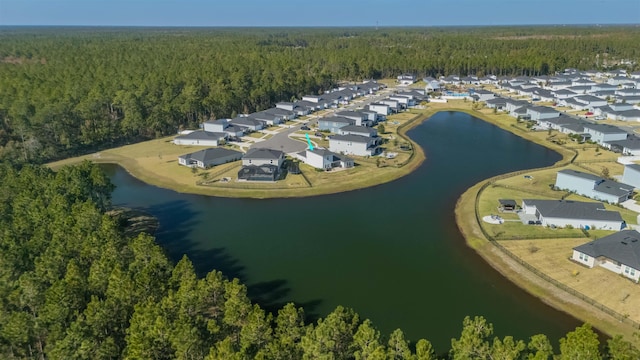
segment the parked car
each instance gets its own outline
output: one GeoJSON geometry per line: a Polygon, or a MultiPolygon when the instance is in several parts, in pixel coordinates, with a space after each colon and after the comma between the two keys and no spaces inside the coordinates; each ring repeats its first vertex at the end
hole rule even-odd
{"type": "Polygon", "coordinates": [[[303,126],[302,125],[301,130],[309,130],[311,129],[307,126],[303,126]]]}

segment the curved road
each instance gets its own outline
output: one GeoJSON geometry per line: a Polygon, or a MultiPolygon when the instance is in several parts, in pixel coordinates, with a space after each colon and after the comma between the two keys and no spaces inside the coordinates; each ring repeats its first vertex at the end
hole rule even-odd
{"type": "MultiPolygon", "coordinates": [[[[275,134],[268,140],[257,142],[249,147],[252,148],[256,147],[261,148],[265,148],[282,151],[286,153],[300,152],[305,150],[307,147],[307,142],[296,140],[289,137],[289,135],[299,130],[303,126],[302,122],[295,125],[292,125],[291,128],[281,131],[275,134]]],[[[379,100],[387,96],[395,90],[395,88],[388,88],[380,91],[376,94],[372,96],[358,99],[346,106],[336,109],[331,109],[321,117],[331,116],[340,111],[349,111],[363,107],[368,104],[379,100]]],[[[311,115],[308,120],[303,122],[306,123],[310,126],[316,123],[319,117],[315,115],[311,115]]]]}

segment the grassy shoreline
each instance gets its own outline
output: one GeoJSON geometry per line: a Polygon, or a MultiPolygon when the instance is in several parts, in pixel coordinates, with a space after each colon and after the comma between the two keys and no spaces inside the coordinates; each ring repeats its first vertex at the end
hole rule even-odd
{"type": "MultiPolygon", "coordinates": [[[[632,335],[639,330],[627,324],[622,322],[587,302],[560,289],[537,275],[510,257],[487,239],[484,235],[477,220],[475,204],[476,198],[480,196],[482,186],[503,175],[499,175],[493,178],[483,180],[467,190],[459,198],[455,208],[456,222],[468,246],[472,248],[491,266],[512,282],[547,304],[580,320],[591,324],[604,333],[611,336],[621,334],[629,341],[633,342],[635,346],[640,347],[640,340],[632,335]]],[[[549,168],[557,168],[568,165],[578,155],[577,151],[546,141],[542,141],[531,132],[526,131],[501,120],[500,116],[493,116],[481,111],[455,109],[472,115],[537,144],[544,146],[561,154],[563,158],[549,168]]]]}
{"type": "MultiPolygon", "coordinates": [[[[397,135],[412,145],[414,152],[405,165],[375,177],[364,177],[358,181],[352,181],[345,185],[333,183],[328,186],[310,187],[295,189],[231,189],[196,186],[186,186],[169,177],[163,176],[142,170],[133,159],[113,153],[103,152],[65,160],[49,164],[53,168],[88,160],[100,163],[114,163],[120,165],[136,178],[153,185],[174,190],[179,192],[226,197],[276,198],[285,197],[301,197],[322,195],[354,190],[373,186],[389,182],[409,174],[419,167],[426,157],[422,148],[406,135],[407,132],[440,111],[455,111],[464,112],[528,140],[546,147],[559,153],[563,158],[551,167],[567,165],[577,156],[577,151],[547,141],[543,141],[532,133],[513,125],[514,120],[506,115],[495,115],[484,109],[474,109],[471,102],[451,101],[447,103],[431,103],[427,109],[420,112],[413,118],[400,126],[397,130],[397,135]]],[[[608,335],[623,334],[629,341],[635,341],[637,347],[640,343],[631,335],[638,330],[621,322],[590,304],[555,287],[509,257],[495,246],[484,236],[476,219],[475,202],[479,189],[491,179],[486,179],[473,186],[460,196],[455,208],[456,222],[467,244],[495,269],[512,282],[556,309],[563,311],[582,321],[589,323],[608,335]]]]}

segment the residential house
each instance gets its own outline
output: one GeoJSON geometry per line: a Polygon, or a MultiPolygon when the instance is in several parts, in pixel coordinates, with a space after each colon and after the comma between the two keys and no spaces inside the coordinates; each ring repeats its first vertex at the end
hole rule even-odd
{"type": "Polygon", "coordinates": [[[544,106],[534,106],[527,108],[527,113],[532,121],[533,120],[538,121],[544,119],[556,118],[560,116],[560,112],[552,108],[544,106]]]}
{"type": "Polygon", "coordinates": [[[412,95],[405,95],[398,93],[398,94],[389,96],[389,99],[393,101],[397,101],[402,109],[407,109],[408,107],[412,107],[416,105],[416,101],[412,95]]]}
{"type": "Polygon", "coordinates": [[[626,156],[636,156],[640,155],[640,138],[632,135],[627,138],[628,139],[616,141],[611,141],[607,143],[609,149],[615,152],[621,153],[626,156]]]}
{"type": "Polygon", "coordinates": [[[296,154],[296,157],[305,163],[315,168],[328,170],[336,167],[345,168],[350,168],[354,166],[354,160],[346,156],[335,153],[325,149],[317,148],[317,147],[312,150],[308,149],[306,151],[296,154]]]}
{"type": "Polygon", "coordinates": [[[622,180],[624,182],[635,187],[636,189],[640,189],[640,164],[625,164],[622,180]]]}
{"type": "Polygon", "coordinates": [[[264,129],[264,123],[254,119],[244,116],[240,116],[242,117],[237,117],[229,121],[230,124],[243,128],[249,131],[258,131],[264,129]]]}
{"type": "Polygon", "coordinates": [[[626,131],[614,126],[605,124],[585,124],[584,126],[585,132],[591,135],[591,139],[597,143],[606,147],[606,143],[611,141],[622,140],[626,139],[628,135],[626,131]]]}
{"type": "Polygon", "coordinates": [[[383,104],[388,106],[392,113],[396,113],[403,109],[399,101],[393,100],[389,98],[385,98],[378,101],[378,103],[383,104]]]}
{"type": "Polygon", "coordinates": [[[281,117],[284,121],[292,120],[296,118],[297,116],[296,112],[292,110],[288,110],[275,107],[277,108],[271,108],[263,111],[266,113],[281,117]]]}
{"type": "Polygon", "coordinates": [[[284,120],[282,116],[267,112],[263,111],[256,112],[247,116],[250,118],[259,121],[263,123],[265,127],[268,126],[272,126],[277,125],[283,123],[284,120]]]}
{"type": "Polygon", "coordinates": [[[194,131],[187,134],[180,135],[173,139],[173,143],[177,145],[184,145],[207,146],[217,146],[222,145],[228,136],[226,133],[222,133],[203,131],[194,131]]]}
{"type": "Polygon", "coordinates": [[[573,253],[571,259],[590,268],[592,268],[597,265],[628,278],[637,283],[640,279],[640,233],[634,230],[627,230],[618,232],[592,241],[582,245],[573,248],[573,253]]]}
{"type": "Polygon", "coordinates": [[[425,87],[425,91],[429,92],[433,92],[441,90],[440,89],[440,82],[432,77],[426,77],[422,80],[426,83],[425,87]]]}
{"type": "Polygon", "coordinates": [[[640,104],[640,96],[621,96],[617,97],[617,99],[618,101],[623,102],[629,104],[640,104]]]}
{"type": "Polygon", "coordinates": [[[308,115],[311,111],[312,110],[307,107],[301,106],[296,102],[280,102],[276,104],[276,108],[285,110],[293,112],[298,116],[303,116],[308,115]]]}
{"type": "Polygon", "coordinates": [[[379,138],[375,137],[369,137],[358,135],[335,135],[329,138],[329,150],[338,153],[351,155],[366,156],[375,155],[378,151],[378,144],[379,138]]]}
{"type": "Polygon", "coordinates": [[[397,81],[401,84],[399,85],[410,85],[416,82],[417,81],[417,77],[413,74],[405,73],[400,75],[397,77],[397,81]]]}
{"type": "Polygon", "coordinates": [[[506,106],[506,99],[498,97],[494,97],[493,99],[486,100],[485,105],[489,108],[500,110],[503,110],[506,106]]]}
{"type": "Polygon", "coordinates": [[[633,186],[602,178],[598,176],[579,171],[568,169],[563,170],[558,171],[555,184],[556,188],[573,192],[597,200],[604,201],[609,203],[616,204],[626,201],[633,195],[633,186]]]}
{"type": "Polygon", "coordinates": [[[571,81],[567,81],[561,80],[563,81],[549,81],[547,87],[549,90],[556,91],[563,89],[565,89],[573,85],[571,81]]]}
{"type": "Polygon", "coordinates": [[[238,151],[222,148],[210,148],[179,156],[178,159],[178,164],[189,167],[196,167],[204,169],[214,166],[234,161],[240,160],[244,154],[238,151]]]}
{"type": "Polygon", "coordinates": [[[603,106],[607,105],[607,103],[606,99],[605,99],[590,95],[580,95],[573,98],[573,99],[579,102],[584,104],[586,108],[592,109],[596,107],[603,106]]]}
{"type": "Polygon", "coordinates": [[[242,165],[245,166],[254,165],[252,166],[270,165],[274,165],[281,169],[284,159],[284,154],[282,151],[264,148],[251,148],[242,158],[242,165]]]}
{"type": "Polygon", "coordinates": [[[482,89],[478,89],[473,92],[473,97],[478,101],[485,102],[487,101],[495,98],[495,94],[493,92],[482,89]]]}
{"type": "Polygon", "coordinates": [[[353,125],[357,122],[351,118],[341,117],[326,117],[318,119],[318,129],[322,131],[327,130],[333,133],[339,133],[340,129],[341,128],[349,125],[353,125]]]}
{"type": "Polygon", "coordinates": [[[561,90],[552,91],[552,93],[556,99],[560,100],[565,99],[572,97],[579,95],[578,94],[570,90],[565,89],[561,89],[561,90]]]}
{"type": "Polygon", "coordinates": [[[365,108],[368,110],[374,111],[375,112],[379,115],[381,115],[382,119],[385,119],[387,115],[391,114],[391,108],[389,105],[382,103],[371,103],[365,108]]]}
{"type": "Polygon", "coordinates": [[[621,85],[621,84],[629,82],[629,78],[628,78],[625,76],[614,76],[616,77],[609,78],[607,81],[608,84],[613,85],[621,85]]]}
{"type": "Polygon", "coordinates": [[[640,96],[640,89],[632,88],[626,88],[622,89],[619,89],[615,91],[615,95],[618,96],[640,96]]]}
{"type": "Polygon", "coordinates": [[[563,200],[522,199],[522,210],[525,215],[532,215],[545,226],[551,226],[562,227],[571,226],[575,228],[611,230],[619,231],[626,227],[626,223],[622,218],[619,212],[606,210],[603,203],[597,202],[583,202],[563,200]]]}
{"type": "Polygon", "coordinates": [[[378,134],[376,129],[371,127],[351,125],[341,127],[338,132],[341,135],[358,135],[368,137],[376,137],[378,134]]]}

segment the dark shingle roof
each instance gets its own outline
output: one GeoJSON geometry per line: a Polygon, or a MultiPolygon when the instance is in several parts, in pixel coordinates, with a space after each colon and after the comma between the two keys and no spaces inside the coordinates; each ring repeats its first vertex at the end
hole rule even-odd
{"type": "Polygon", "coordinates": [[[634,230],[629,230],[625,231],[621,231],[573,248],[575,250],[596,258],[602,256],[631,267],[640,270],[640,233],[634,230]]]}
{"type": "Polygon", "coordinates": [[[176,139],[202,140],[218,140],[222,139],[226,137],[226,134],[222,133],[202,131],[195,131],[188,134],[177,136],[176,139]]]}
{"type": "Polygon", "coordinates": [[[243,159],[261,159],[274,160],[278,159],[284,155],[282,151],[270,149],[262,148],[251,148],[243,157],[243,159]]]}
{"type": "Polygon", "coordinates": [[[202,162],[207,163],[216,159],[226,157],[233,155],[237,155],[239,159],[242,154],[241,152],[233,150],[222,148],[206,148],[208,149],[201,150],[197,152],[186,154],[179,157],[187,159],[191,159],[202,162]]]}
{"type": "Polygon", "coordinates": [[[523,203],[535,206],[542,216],[546,217],[572,219],[578,219],[588,221],[592,220],[613,221],[622,221],[621,215],[615,211],[607,211],[602,203],[598,202],[583,202],[563,200],[550,200],[528,199],[523,199],[523,203]]]}
{"type": "Polygon", "coordinates": [[[330,142],[331,140],[344,141],[349,141],[359,143],[368,143],[372,139],[371,138],[359,135],[353,135],[349,134],[351,135],[335,135],[330,138],[330,142]]]}

